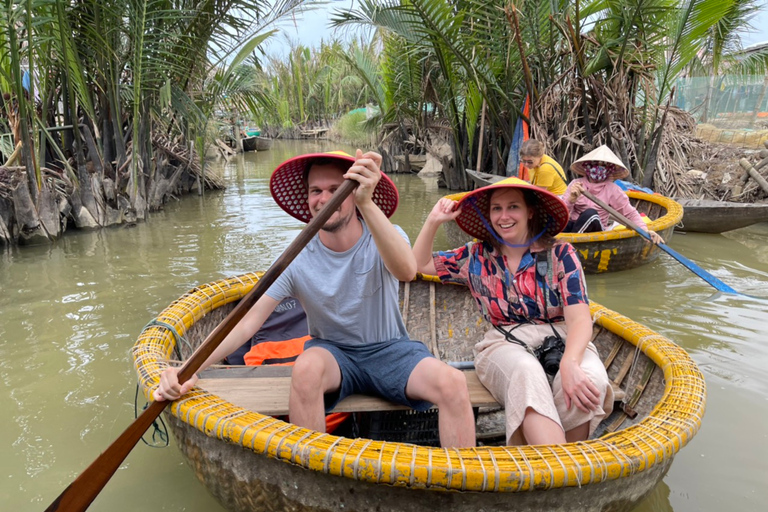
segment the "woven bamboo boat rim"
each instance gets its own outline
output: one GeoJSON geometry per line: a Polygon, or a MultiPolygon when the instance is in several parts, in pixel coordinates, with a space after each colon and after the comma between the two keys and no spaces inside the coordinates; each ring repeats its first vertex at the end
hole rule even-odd
{"type": "MultiPolygon", "coordinates": [[[[667,462],[698,432],[705,408],[706,392],[704,378],[697,366],[683,349],[657,333],[593,302],[591,311],[596,323],[630,342],[649,357],[663,372],[666,385],[662,398],[647,417],[638,423],[595,440],[567,444],[512,447],[485,447],[462,449],[429,448],[403,443],[343,438],[306,429],[235,406],[217,396],[198,388],[170,406],[171,414],[209,436],[310,470],[372,483],[442,490],[516,492],[588,485],[628,477],[667,462]]],[[[247,274],[197,287],[174,302],[160,314],[156,323],[144,329],[131,351],[145,398],[158,385],[160,373],[167,367],[176,340],[170,326],[183,336],[193,324],[218,307],[240,299],[254,286],[260,274],[247,274]]]]}
{"type": "MultiPolygon", "coordinates": [[[[680,223],[683,216],[683,206],[671,198],[657,194],[651,194],[631,190],[626,192],[629,198],[641,200],[656,204],[666,209],[666,213],[662,216],[645,225],[646,229],[652,230],[659,233],[680,223]]],[[[555,237],[559,240],[575,244],[590,242],[603,242],[636,237],[640,236],[633,229],[628,229],[603,231],[590,233],[560,233],[555,237]]],[[[462,192],[445,196],[447,198],[458,201],[468,192],[462,192]]]]}

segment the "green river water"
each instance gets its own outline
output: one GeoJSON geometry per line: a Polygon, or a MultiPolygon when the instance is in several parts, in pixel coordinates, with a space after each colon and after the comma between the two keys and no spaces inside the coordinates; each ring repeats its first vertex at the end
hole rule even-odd
{"type": "MultiPolygon", "coordinates": [[[[69,233],[54,245],[0,250],[0,511],[41,511],[129,425],[134,417],[135,378],[129,352],[143,326],[180,295],[196,285],[253,270],[265,270],[304,226],[281,211],[269,196],[268,179],[273,167],[288,157],[311,151],[337,149],[321,142],[276,142],[271,151],[237,157],[223,167],[227,190],[202,196],[184,197],[135,227],[69,233]]],[[[768,341],[764,334],[768,317],[768,299],[714,295],[714,289],[665,254],[653,263],[631,271],[588,277],[589,298],[652,328],[684,347],[701,367],[708,384],[707,411],[699,434],[676,456],[670,472],[636,511],[764,511],[768,502],[768,376],[768,341]]],[[[223,511],[198,481],[172,442],[165,450],[138,444],[91,507],[90,511],[223,511]]],[[[720,235],[675,234],[670,245],[736,289],[751,295],[768,297],[768,223],[720,235]]],[[[401,205],[393,218],[414,240],[422,222],[435,201],[447,191],[415,176],[393,176],[401,195],[401,205]]]]}

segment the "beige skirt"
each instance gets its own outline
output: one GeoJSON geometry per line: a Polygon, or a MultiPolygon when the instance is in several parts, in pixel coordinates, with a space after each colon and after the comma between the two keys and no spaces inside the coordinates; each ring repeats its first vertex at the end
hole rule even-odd
{"type": "MultiPolygon", "coordinates": [[[[565,432],[588,422],[590,436],[605,417],[612,412],[614,398],[613,391],[603,364],[594,345],[590,342],[585,351],[581,367],[600,392],[600,402],[602,406],[588,412],[582,411],[572,404],[570,409],[566,408],[559,372],[551,383],[538,360],[521,345],[507,341],[501,333],[493,328],[485,334],[485,338],[474,347],[476,371],[479,379],[499,403],[505,407],[506,430],[508,444],[513,444],[513,436],[522,423],[525,412],[529,407],[560,425],[565,432]]],[[[534,350],[542,344],[545,337],[553,334],[549,324],[525,324],[511,330],[513,335],[534,350]]],[[[564,322],[552,324],[566,340],[566,328],[564,322]]]]}

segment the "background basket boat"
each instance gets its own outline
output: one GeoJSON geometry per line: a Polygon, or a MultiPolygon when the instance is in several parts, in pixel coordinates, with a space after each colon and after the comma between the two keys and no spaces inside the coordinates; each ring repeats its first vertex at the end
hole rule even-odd
{"type": "Polygon", "coordinates": [[[768,222],[768,203],[741,203],[703,199],[694,199],[680,198],[675,200],[682,205],[684,210],[681,224],[675,230],[686,232],[720,233],[752,225],[761,222],[768,222]]]}
{"type": "MultiPolygon", "coordinates": [[[[646,242],[642,237],[630,229],[624,229],[591,233],[560,233],[556,239],[572,243],[581,261],[585,273],[592,274],[625,270],[633,268],[649,263],[658,257],[662,251],[656,246],[646,242]]],[[[668,244],[673,234],[674,229],[683,217],[683,207],[672,199],[656,194],[648,194],[636,191],[627,191],[630,201],[640,213],[646,214],[652,221],[647,227],[659,233],[668,244]]],[[[454,221],[443,224],[451,248],[458,247],[471,241],[471,237],[464,233],[454,221]]],[[[488,184],[504,178],[495,175],[490,182],[483,177],[484,173],[467,170],[469,176],[476,176],[480,183],[488,184]]],[[[465,193],[459,193],[446,196],[459,201],[465,193]]]]}
{"type": "MultiPolygon", "coordinates": [[[[356,510],[360,511],[475,510],[570,510],[576,502],[582,510],[629,510],[664,476],[677,452],[698,432],[705,406],[705,384],[701,373],[686,352],[662,336],[594,303],[591,310],[596,320],[594,340],[606,364],[610,378],[626,392],[625,401],[601,425],[596,438],[583,443],[520,447],[486,446],[470,449],[443,449],[361,438],[353,439],[315,432],[242,408],[205,389],[205,378],[191,393],[165,411],[180,450],[201,481],[229,510],[356,510]],[[434,492],[444,490],[473,492],[434,492]]],[[[170,357],[185,358],[252,287],[259,276],[250,274],[197,287],[165,309],[153,324],[144,329],[132,351],[144,396],[155,386],[170,357]]],[[[400,285],[403,314],[413,338],[422,340],[445,361],[471,360],[471,348],[486,329],[466,288],[421,280],[400,285]]]]}

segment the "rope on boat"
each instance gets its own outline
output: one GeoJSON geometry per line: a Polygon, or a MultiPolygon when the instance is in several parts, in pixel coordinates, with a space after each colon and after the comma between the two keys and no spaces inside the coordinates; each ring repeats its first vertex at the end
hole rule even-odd
{"type": "MultiPolygon", "coordinates": [[[[152,423],[153,430],[152,435],[152,441],[151,443],[144,439],[144,435],[140,438],[147,446],[155,448],[164,448],[169,446],[169,439],[167,426],[161,416],[158,416],[152,423]],[[156,442],[159,437],[160,442],[156,442]]],[[[135,419],[138,418],[138,407],[139,385],[137,382],[134,403],[134,409],[135,419]]],[[[143,411],[148,407],[149,403],[148,401],[142,408],[143,411]]]]}
{"type": "Polygon", "coordinates": [[[157,326],[162,327],[170,331],[174,335],[176,342],[174,345],[174,352],[178,359],[184,359],[180,353],[180,341],[183,341],[187,348],[194,353],[194,349],[186,338],[179,333],[174,326],[155,318],[146,324],[142,330],[142,333],[149,328],[157,326]]]}

